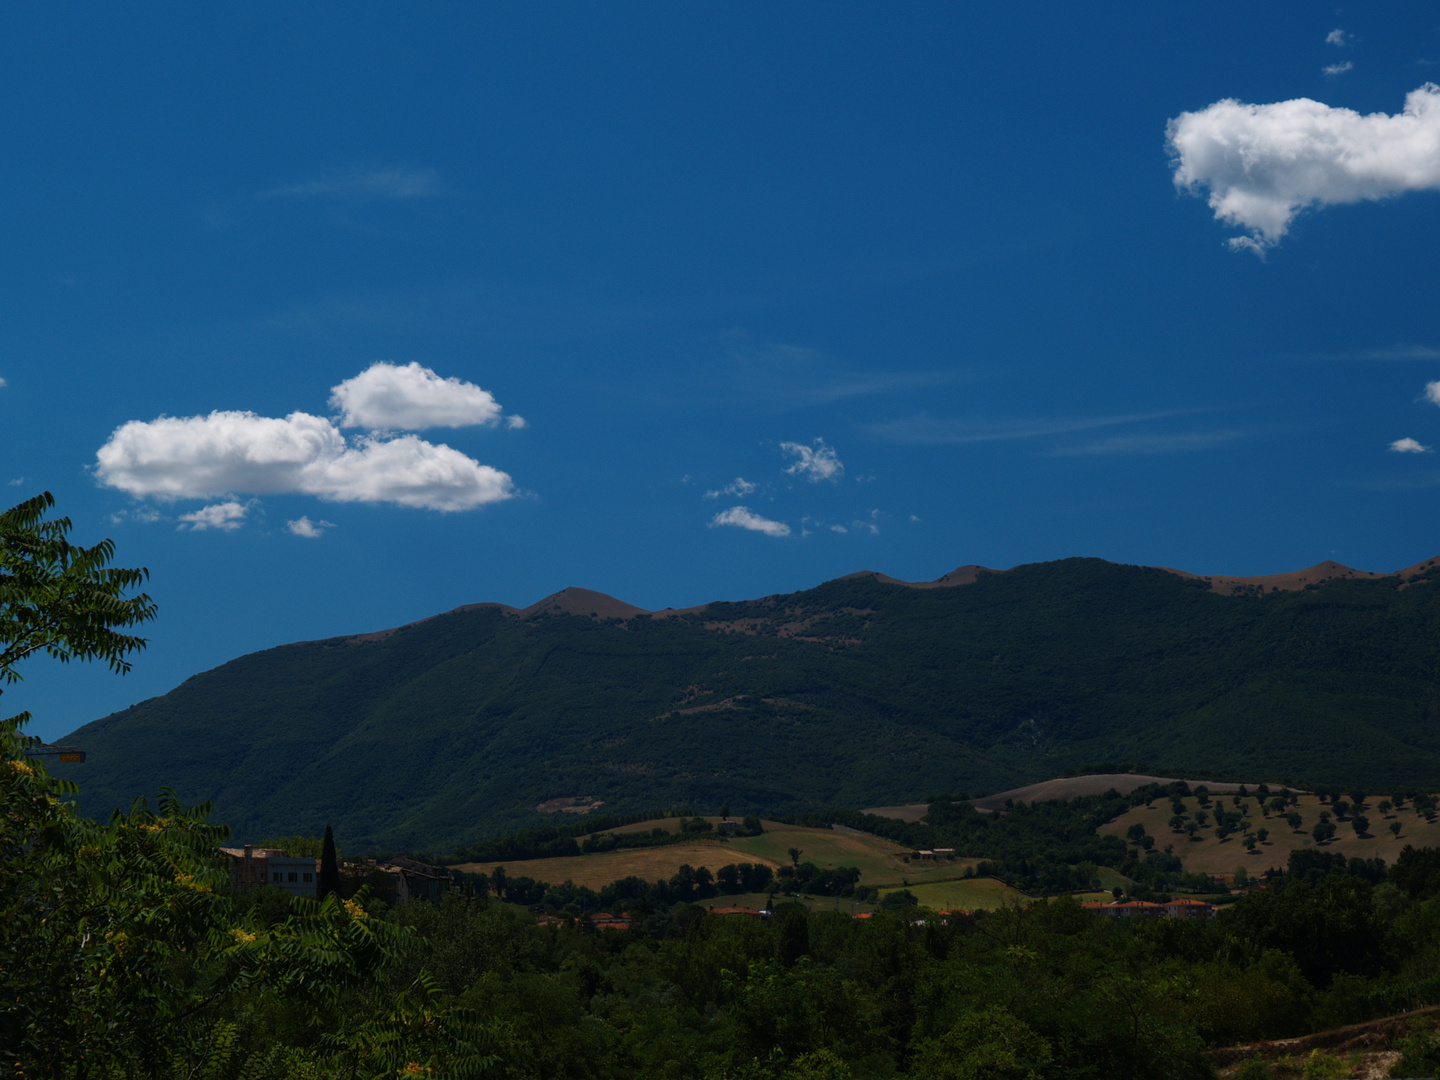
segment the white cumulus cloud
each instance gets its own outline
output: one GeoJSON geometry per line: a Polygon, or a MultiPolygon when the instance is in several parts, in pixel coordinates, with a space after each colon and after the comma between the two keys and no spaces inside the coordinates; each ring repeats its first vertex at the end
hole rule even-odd
{"type": "Polygon", "coordinates": [[[224,531],[233,531],[240,528],[248,515],[249,506],[235,501],[228,501],[223,503],[209,505],[191,513],[179,515],[183,530],[187,525],[191,531],[203,531],[209,529],[224,531]]]}
{"type": "Polygon", "coordinates": [[[323,535],[323,530],[335,527],[333,523],[323,520],[313,522],[306,516],[302,516],[298,519],[286,521],[286,529],[294,535],[305,538],[317,538],[323,535]]]}
{"type": "Polygon", "coordinates": [[[1325,75],[1333,77],[1348,72],[1354,68],[1354,61],[1345,61],[1337,64],[1326,65],[1322,70],[1325,75]]]}
{"type": "Polygon", "coordinates": [[[1337,28],[1328,33],[1324,43],[1343,47],[1350,43],[1349,37],[1343,29],[1337,28]]]}
{"type": "Polygon", "coordinates": [[[836,481],[843,472],[844,466],[833,449],[827,446],[822,438],[817,438],[812,446],[788,441],[781,443],[781,449],[788,455],[795,457],[796,461],[784,470],[788,474],[802,476],[812,482],[827,480],[836,481]]]}
{"type": "Polygon", "coordinates": [[[747,481],[742,477],[737,477],[734,481],[718,489],[707,490],[703,497],[708,499],[718,498],[722,495],[730,495],[742,497],[746,496],[757,490],[758,484],[747,481]]]}
{"type": "Polygon", "coordinates": [[[1261,252],[1281,241],[1294,217],[1306,208],[1381,199],[1407,192],[1440,188],[1440,86],[1429,82],[1407,95],[1403,113],[1366,115],[1303,98],[1259,106],[1228,98],[1197,112],[1185,112],[1168,122],[1166,136],[1178,189],[1195,192],[1207,188],[1216,219],[1247,230],[1248,235],[1230,239],[1231,246],[1261,252]]]}
{"type": "Polygon", "coordinates": [[[709,523],[710,527],[725,526],[733,526],[762,533],[774,537],[783,537],[791,535],[791,529],[787,524],[762,517],[744,506],[736,506],[716,514],[709,523]]]}
{"type": "MultiPolygon", "coordinates": [[[[501,420],[502,408],[491,393],[474,384],[455,378],[442,378],[432,370],[414,362],[401,366],[382,361],[331,389],[330,406],[341,414],[340,426],[392,430],[421,430],[437,427],[458,427],[496,424],[501,420]]],[[[526,422],[519,416],[508,417],[508,427],[523,428],[526,422]]]]}
{"type": "Polygon", "coordinates": [[[1440,381],[1433,381],[1426,384],[1423,394],[1425,400],[1436,405],[1440,405],[1440,381]]]}
{"type": "Polygon", "coordinates": [[[468,510],[513,496],[512,477],[443,444],[431,444],[412,434],[389,439],[366,435],[351,445],[330,420],[298,411],[280,420],[240,411],[214,411],[207,416],[163,417],[153,421],[131,421],[119,427],[97,453],[96,475],[102,483],[137,496],[163,499],[204,498],[239,492],[250,494],[303,493],[338,502],[382,502],[447,511],[468,510]]]}
{"type": "Polygon", "coordinates": [[[1413,438],[1407,437],[1396,440],[1389,445],[1389,451],[1403,453],[1428,453],[1431,448],[1423,445],[1413,438]]]}

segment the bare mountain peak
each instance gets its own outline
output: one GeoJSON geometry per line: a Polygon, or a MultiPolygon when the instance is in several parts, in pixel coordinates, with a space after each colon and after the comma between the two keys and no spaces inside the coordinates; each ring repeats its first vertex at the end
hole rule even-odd
{"type": "Polygon", "coordinates": [[[574,586],[570,586],[541,600],[517,613],[522,619],[544,614],[566,614],[587,616],[604,619],[616,617],[626,619],[650,613],[644,609],[599,592],[574,586]]]}

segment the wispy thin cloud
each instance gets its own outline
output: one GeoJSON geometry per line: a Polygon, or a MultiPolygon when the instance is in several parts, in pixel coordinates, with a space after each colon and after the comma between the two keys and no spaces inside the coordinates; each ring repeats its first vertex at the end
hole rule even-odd
{"type": "Polygon", "coordinates": [[[1355,66],[1353,62],[1348,60],[1343,62],[1325,66],[1322,70],[1326,76],[1333,77],[1346,73],[1352,70],[1355,66]]]}
{"type": "Polygon", "coordinates": [[[741,477],[736,477],[734,481],[718,489],[707,490],[702,498],[714,499],[724,495],[743,497],[750,495],[758,489],[758,485],[748,481],[741,477]]]}
{"type": "Polygon", "coordinates": [[[1440,486],[1440,472],[1431,471],[1417,475],[1375,477],[1365,480],[1351,482],[1347,486],[1360,490],[1373,491],[1403,491],[1429,489],[1440,486]]]}
{"type": "Polygon", "coordinates": [[[335,199],[359,202],[386,200],[405,200],[434,197],[445,193],[438,174],[434,169],[390,168],[366,171],[358,171],[318,178],[299,183],[279,186],[258,193],[256,197],[261,200],[294,199],[335,199]]]}
{"type": "Polygon", "coordinates": [[[1289,359],[1302,362],[1358,362],[1367,361],[1390,362],[1426,362],[1440,360],[1440,348],[1410,343],[1397,343],[1389,346],[1330,353],[1290,354],[1289,359]]]}
{"type": "Polygon", "coordinates": [[[981,419],[937,419],[923,413],[907,418],[871,423],[862,428],[875,437],[902,444],[929,445],[966,444],[1029,439],[1088,431],[1190,415],[1210,410],[1184,409],[1095,417],[1051,418],[997,420],[981,419]]]}
{"type": "Polygon", "coordinates": [[[723,383],[721,391],[787,409],[823,406],[850,400],[878,398],[952,384],[970,377],[956,370],[867,370],[816,348],[798,344],[752,341],[743,331],[731,331],[724,338],[728,362],[718,374],[723,383]]]}
{"type": "Polygon", "coordinates": [[[108,515],[108,520],[113,524],[120,525],[130,520],[144,524],[151,524],[165,519],[159,511],[152,507],[142,505],[131,509],[114,512],[108,515]]]}
{"type": "Polygon", "coordinates": [[[1336,28],[1328,33],[1325,39],[1325,43],[1333,46],[1344,47],[1350,45],[1353,39],[1342,29],[1336,28]]]}
{"type": "Polygon", "coordinates": [[[1232,429],[1219,431],[1172,433],[1139,433],[1107,438],[1054,450],[1047,456],[1058,457],[1142,455],[1153,455],[1201,451],[1239,441],[1254,433],[1244,430],[1232,429]]]}

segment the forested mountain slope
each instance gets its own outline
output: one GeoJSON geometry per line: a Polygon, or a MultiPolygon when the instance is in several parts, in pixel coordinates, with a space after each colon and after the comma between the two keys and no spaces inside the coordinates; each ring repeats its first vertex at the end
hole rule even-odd
{"type": "Polygon", "coordinates": [[[1396,576],[1339,576],[1271,591],[1212,589],[1210,580],[1090,559],[1071,559],[995,573],[969,567],[923,589],[864,573],[789,595],[652,615],[584,590],[568,590],[525,610],[478,604],[393,631],[276,647],[195,676],[168,694],[87,725],[66,738],[90,752],[86,765],[64,767],[82,786],[82,806],[96,815],[169,784],[187,801],[210,799],[241,839],[320,830],[331,821],[346,845],[445,849],[534,820],[538,803],[565,796],[589,796],[615,811],[684,804],[775,814],[826,804],[861,806],[915,801],[938,791],[995,791],[1056,775],[1067,767],[1107,759],[1148,762],[1187,775],[1229,771],[1253,778],[1391,786],[1431,783],[1440,775],[1440,584],[1428,581],[1436,561],[1396,576]]]}

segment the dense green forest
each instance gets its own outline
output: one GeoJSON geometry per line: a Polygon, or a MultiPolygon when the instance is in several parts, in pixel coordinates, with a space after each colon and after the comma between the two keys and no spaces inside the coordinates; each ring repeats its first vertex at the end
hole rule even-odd
{"type": "Polygon", "coordinates": [[[545,820],[534,808],[550,798],[585,795],[621,815],[669,805],[775,815],[916,801],[944,791],[995,792],[1098,759],[1146,761],[1172,775],[1229,774],[1243,779],[1394,787],[1430,783],[1440,770],[1439,590],[1427,580],[1333,580],[1302,591],[1226,597],[1168,571],[1072,559],[1017,568],[954,587],[915,589],[862,576],[755,602],[714,604],[683,616],[603,619],[552,614],[523,618],[494,607],[459,611],[404,628],[380,640],[341,639],[276,647],[193,677],[170,693],[86,726],[68,737],[91,755],[63,775],[84,780],[82,807],[97,816],[169,784],[187,801],[211,800],[241,838],[318,831],[329,821],[356,847],[450,850],[545,820]]]}
{"type": "MultiPolygon", "coordinates": [[[[598,930],[585,918],[544,925],[516,902],[530,899],[512,879],[491,879],[489,895],[452,889],[438,905],[419,901],[392,907],[365,893],[313,902],[270,889],[234,893],[215,853],[225,831],[168,796],[100,825],[80,816],[10,721],[2,727],[0,848],[0,1063],[17,1078],[189,1078],[492,1077],[510,1080],[641,1077],[711,1080],[1067,1080],[1121,1076],[1138,1080],[1212,1077],[1215,1047],[1295,1035],[1440,1003],[1440,851],[1410,849],[1390,868],[1311,851],[1297,852],[1288,871],[1208,920],[1114,920],[1097,917],[1066,897],[1021,908],[944,917],[912,906],[865,919],[780,903],[769,920],[714,915],[683,900],[629,899],[630,929],[598,930]]],[[[1396,1076],[1432,1075],[1440,1058],[1440,1039],[1418,1025],[1396,1033],[1396,1076]]],[[[1315,1054],[1287,1075],[1349,1076],[1345,1056],[1315,1054]]],[[[1246,1080],[1278,1074],[1254,1060],[1246,1080]]]]}

